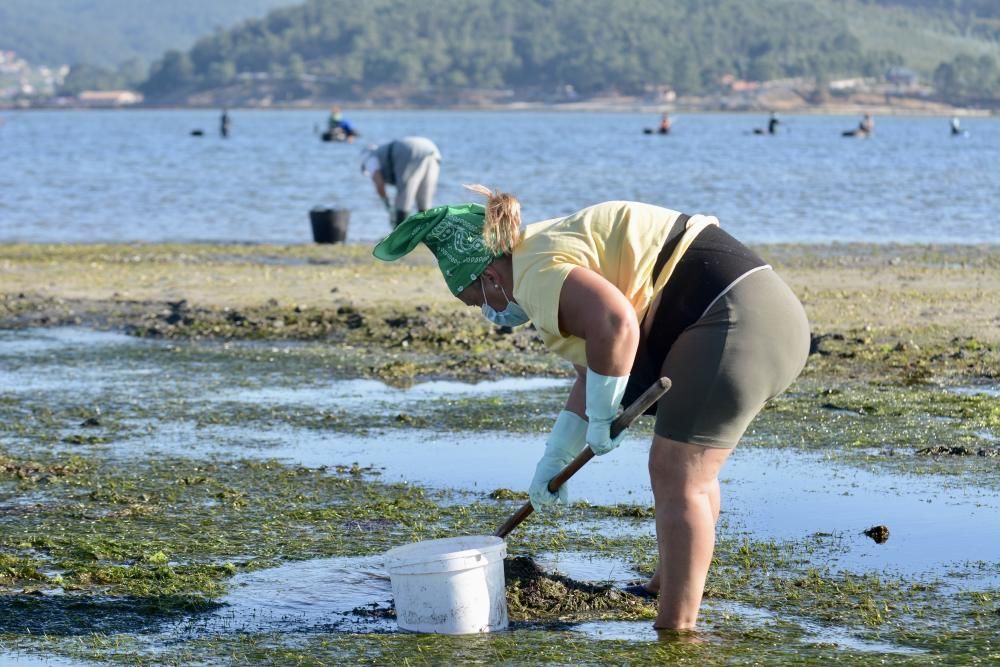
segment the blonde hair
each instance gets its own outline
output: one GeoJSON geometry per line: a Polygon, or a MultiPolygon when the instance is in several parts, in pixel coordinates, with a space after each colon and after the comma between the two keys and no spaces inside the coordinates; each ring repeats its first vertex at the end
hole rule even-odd
{"type": "Polygon", "coordinates": [[[496,254],[510,254],[520,241],[520,202],[514,195],[497,190],[492,191],[484,185],[478,184],[464,185],[464,187],[487,198],[483,236],[486,247],[496,254]]]}

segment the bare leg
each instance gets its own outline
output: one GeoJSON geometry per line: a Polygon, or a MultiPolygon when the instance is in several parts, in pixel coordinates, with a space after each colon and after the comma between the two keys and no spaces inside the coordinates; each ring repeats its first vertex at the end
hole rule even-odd
{"type": "MultiPolygon", "coordinates": [[[[713,526],[717,525],[721,507],[721,491],[717,477],[709,489],[709,498],[713,519],[713,526]]],[[[649,581],[645,584],[645,588],[650,592],[657,593],[660,589],[660,573],[658,565],[649,581]]]]}
{"type": "Polygon", "coordinates": [[[714,548],[715,531],[720,505],[718,474],[731,450],[709,448],[672,441],[657,436],[650,451],[649,467],[655,502],[659,561],[656,574],[647,586],[650,590],[659,590],[659,607],[655,627],[667,629],[692,629],[695,625],[714,548]]]}

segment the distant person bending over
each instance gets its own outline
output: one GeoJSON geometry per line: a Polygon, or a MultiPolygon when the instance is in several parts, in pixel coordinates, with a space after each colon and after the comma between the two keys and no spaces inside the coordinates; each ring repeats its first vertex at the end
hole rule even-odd
{"type": "Polygon", "coordinates": [[[874,119],[869,113],[865,113],[857,128],[851,130],[843,131],[841,136],[848,137],[859,137],[866,138],[871,136],[874,131],[874,119]]]}
{"type": "Polygon", "coordinates": [[[875,123],[873,118],[870,113],[865,113],[859,124],[858,131],[862,136],[871,136],[874,131],[874,127],[875,123]]]}
{"type": "MultiPolygon", "coordinates": [[[[809,352],[810,334],[805,311],[792,291],[762,258],[720,228],[716,218],[679,212],[639,202],[608,201],[565,216],[521,227],[520,204],[513,195],[470,186],[488,198],[485,206],[474,203],[440,206],[408,218],[374,248],[375,257],[389,262],[403,257],[423,242],[435,256],[450,292],[465,305],[480,308],[487,319],[499,327],[532,324],[547,346],[576,367],[576,377],[563,410],[558,414],[529,488],[530,501],[537,511],[568,501],[565,484],[555,495],[547,490],[548,481],[588,445],[597,455],[608,455],[623,439],[609,435],[619,405],[628,405],[662,375],[671,378],[674,388],[655,405],[656,423],[647,462],[654,500],[659,562],[651,581],[634,589],[637,595],[659,598],[655,628],[687,631],[695,627],[714,548],[715,528],[720,512],[719,471],[757,413],[800,374],[809,352]]],[[[632,463],[635,478],[647,467],[632,463]]]]}
{"type": "Polygon", "coordinates": [[[960,125],[960,121],[958,117],[951,117],[950,126],[950,130],[952,136],[962,135],[962,131],[960,125]]]}
{"type": "Polygon", "coordinates": [[[410,213],[416,204],[417,211],[424,211],[431,207],[438,180],[441,158],[440,150],[429,138],[410,136],[379,145],[368,146],[363,153],[361,172],[373,180],[376,192],[390,212],[390,221],[393,227],[399,225],[410,213]],[[396,190],[394,202],[390,203],[386,189],[387,185],[395,186],[396,190]]]}
{"type": "Polygon", "coordinates": [[[228,109],[224,109],[221,115],[220,120],[220,134],[222,138],[226,138],[229,136],[230,126],[230,118],[228,113],[228,109]]]}
{"type": "Polygon", "coordinates": [[[671,130],[671,121],[668,113],[663,113],[661,117],[659,125],[656,131],[660,134],[669,134],[671,130]]]}

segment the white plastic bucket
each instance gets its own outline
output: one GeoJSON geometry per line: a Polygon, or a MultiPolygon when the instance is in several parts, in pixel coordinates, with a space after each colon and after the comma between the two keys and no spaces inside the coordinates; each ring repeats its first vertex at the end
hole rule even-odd
{"type": "Polygon", "coordinates": [[[425,541],[393,548],[385,554],[384,561],[391,580],[399,629],[417,632],[452,634],[484,633],[506,629],[508,621],[503,563],[506,553],[506,543],[502,538],[491,536],[470,536],[425,541]]]}

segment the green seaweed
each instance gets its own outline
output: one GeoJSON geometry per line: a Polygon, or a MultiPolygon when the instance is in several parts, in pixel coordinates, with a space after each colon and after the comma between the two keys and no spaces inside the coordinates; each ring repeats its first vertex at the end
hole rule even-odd
{"type": "MultiPolygon", "coordinates": [[[[399,387],[439,377],[472,381],[519,376],[572,377],[565,364],[543,350],[530,328],[508,336],[485,324],[478,314],[439,299],[413,306],[381,295],[353,301],[324,282],[323,297],[299,302],[280,294],[242,303],[80,297],[19,291],[0,294],[0,328],[78,324],[131,332],[138,343],[0,356],[4,371],[57,378],[68,368],[112,377],[105,389],[28,391],[13,386],[0,393],[0,619],[0,649],[130,664],[712,664],[989,664],[997,662],[997,562],[958,563],[948,578],[847,571],[829,566],[849,546],[826,533],[785,541],[763,540],[721,521],[699,634],[658,636],[648,625],[654,609],[606,586],[538,572],[533,585],[511,575],[514,631],[483,637],[445,637],[304,630],[293,625],[281,633],[160,633],[181,620],[192,628],[216,608],[236,575],[298,559],[369,556],[412,541],[466,534],[489,534],[526,499],[522,489],[460,491],[390,483],[361,463],[315,468],[234,455],[250,432],[263,459],[269,432],[369,435],[391,430],[537,434],[539,445],[565,399],[566,389],[425,401],[403,407],[378,401],[350,410],[244,402],[228,393],[263,388],[325,388],[335,378],[374,377],[399,387]],[[145,450],[144,445],[174,427],[215,444],[200,460],[145,450]],[[627,641],[580,633],[578,623],[595,619],[638,623],[637,639],[627,641]],[[156,393],[136,401],[127,384],[154,381],[156,393]],[[888,644],[886,649],[836,643],[843,635],[888,644]],[[960,576],[985,578],[964,588],[953,585],[960,576]]],[[[848,246],[769,246],[760,250],[782,271],[811,279],[795,286],[814,322],[814,348],[802,377],[758,416],[740,447],[794,448],[879,472],[934,473],[945,483],[1000,489],[996,459],[977,452],[996,448],[1000,403],[995,395],[960,393],[963,387],[995,384],[1000,366],[999,342],[975,313],[997,300],[989,282],[1000,268],[1000,255],[991,247],[848,246]],[[826,285],[826,278],[883,275],[873,288],[864,280],[826,285]],[[940,318],[940,302],[957,304],[940,318]]],[[[29,273],[43,266],[68,272],[67,287],[84,290],[111,270],[125,286],[141,271],[167,276],[178,267],[253,276],[271,266],[374,275],[367,247],[175,246],[0,246],[0,258],[29,273]]],[[[575,505],[534,515],[508,538],[510,554],[573,553],[614,557],[648,577],[657,560],[651,508],[641,505],[575,505]]],[[[425,279],[436,271],[431,257],[418,257],[384,275],[425,279]]],[[[646,417],[631,428],[634,437],[652,434],[646,417]]]]}

